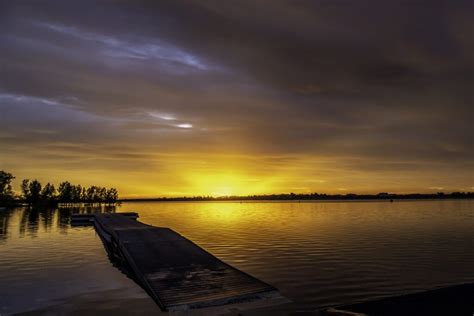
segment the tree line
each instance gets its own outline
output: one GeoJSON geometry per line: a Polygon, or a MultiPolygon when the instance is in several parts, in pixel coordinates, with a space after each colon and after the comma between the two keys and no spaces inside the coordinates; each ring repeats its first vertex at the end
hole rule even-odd
{"type": "Polygon", "coordinates": [[[115,204],[118,200],[118,191],[114,188],[107,188],[93,185],[88,187],[83,187],[80,185],[74,185],[67,181],[61,182],[57,188],[52,184],[48,183],[43,186],[38,180],[34,180],[24,179],[21,184],[21,196],[16,196],[12,190],[11,181],[16,178],[10,173],[4,171],[0,171],[0,205],[9,205],[21,203],[26,203],[30,205],[40,205],[73,204],[81,203],[88,204],[115,204]]]}
{"type": "Polygon", "coordinates": [[[216,197],[212,196],[189,196],[167,197],[145,198],[137,198],[121,199],[125,202],[136,202],[159,201],[165,202],[182,201],[267,201],[325,201],[340,200],[344,201],[363,200],[411,200],[434,199],[474,199],[474,192],[455,192],[447,193],[440,192],[436,193],[422,193],[400,194],[385,193],[371,194],[355,194],[351,193],[345,194],[333,194],[317,193],[299,194],[291,193],[260,195],[236,196],[220,196],[216,197]]]}

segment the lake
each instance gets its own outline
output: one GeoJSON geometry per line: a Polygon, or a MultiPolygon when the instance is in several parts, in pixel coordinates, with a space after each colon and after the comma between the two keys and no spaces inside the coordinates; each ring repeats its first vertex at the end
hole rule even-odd
{"type": "MultiPolygon", "coordinates": [[[[441,201],[348,202],[160,202],[126,203],[106,211],[134,211],[139,213],[141,222],[153,225],[169,227],[182,234],[224,261],[278,288],[292,303],[280,306],[278,310],[297,311],[308,311],[323,307],[430,289],[474,281],[474,200],[445,200],[441,201]]],[[[62,310],[86,311],[86,305],[100,313],[119,312],[126,314],[130,305],[143,314],[160,311],[151,300],[134,282],[111,265],[100,239],[92,227],[70,227],[70,213],[78,211],[97,211],[93,208],[34,210],[23,208],[0,210],[0,315],[30,311],[43,311],[61,306],[62,310]]]]}

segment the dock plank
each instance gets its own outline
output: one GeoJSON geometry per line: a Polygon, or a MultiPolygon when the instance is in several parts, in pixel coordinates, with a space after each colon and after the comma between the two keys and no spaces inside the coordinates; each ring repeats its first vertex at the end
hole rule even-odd
{"type": "Polygon", "coordinates": [[[98,232],[103,235],[108,234],[104,239],[115,246],[133,271],[134,279],[144,288],[163,310],[179,310],[215,306],[231,303],[235,303],[279,296],[277,289],[225,263],[176,232],[168,228],[150,226],[118,214],[99,214],[95,216],[95,225],[98,232]]]}

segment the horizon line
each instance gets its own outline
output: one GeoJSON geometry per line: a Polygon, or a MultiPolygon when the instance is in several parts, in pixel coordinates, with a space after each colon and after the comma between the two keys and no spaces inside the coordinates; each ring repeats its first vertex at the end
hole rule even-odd
{"type": "Polygon", "coordinates": [[[207,195],[197,195],[167,196],[141,197],[127,197],[119,198],[119,201],[126,201],[155,200],[159,201],[170,200],[249,200],[257,200],[261,199],[272,200],[297,200],[298,198],[303,199],[328,199],[335,198],[346,199],[375,198],[382,199],[395,198],[426,197],[430,198],[435,197],[474,197],[474,192],[470,191],[454,191],[450,192],[423,193],[421,192],[403,193],[396,193],[382,192],[375,194],[362,194],[352,193],[330,194],[313,192],[315,193],[282,193],[262,194],[240,195],[227,195],[223,196],[207,195]]]}

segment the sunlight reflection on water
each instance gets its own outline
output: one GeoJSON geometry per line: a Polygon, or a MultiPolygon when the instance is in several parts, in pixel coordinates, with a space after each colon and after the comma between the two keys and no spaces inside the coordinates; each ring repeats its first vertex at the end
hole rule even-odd
{"type": "MultiPolygon", "coordinates": [[[[289,308],[307,309],[454,284],[474,281],[474,247],[474,201],[451,201],[381,202],[287,203],[283,202],[249,203],[222,202],[206,203],[201,202],[151,203],[124,203],[117,211],[139,211],[141,221],[152,225],[170,227],[225,261],[273,285],[294,302],[289,308]]],[[[44,210],[36,211],[19,208],[0,212],[0,313],[15,312],[52,304],[55,300],[93,292],[119,290],[124,299],[132,297],[146,298],[146,294],[110,264],[99,238],[91,227],[70,227],[70,210],[44,210]]]]}

